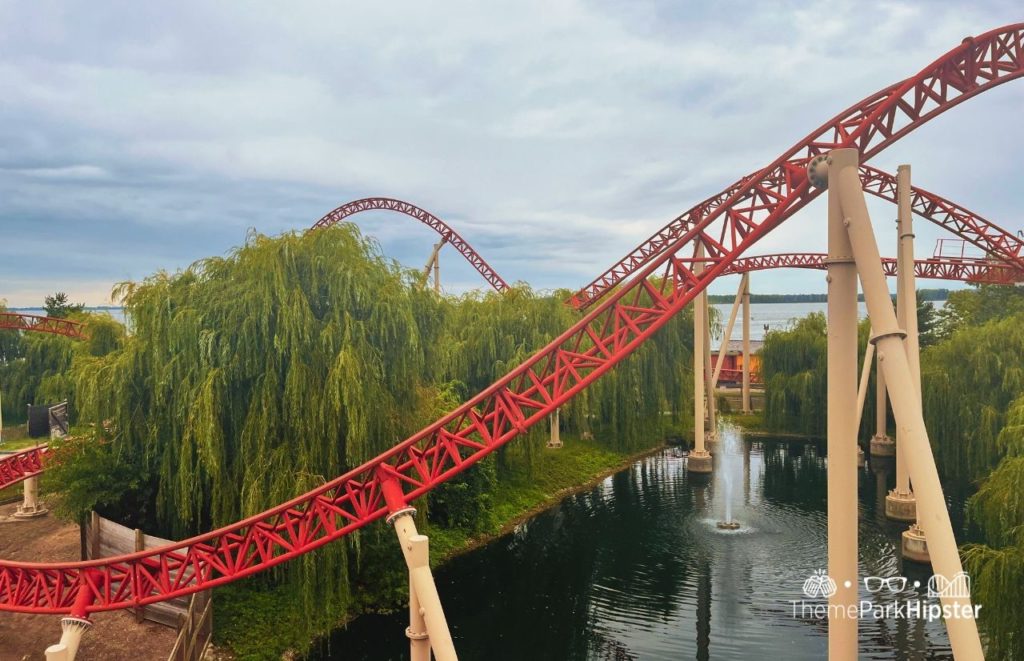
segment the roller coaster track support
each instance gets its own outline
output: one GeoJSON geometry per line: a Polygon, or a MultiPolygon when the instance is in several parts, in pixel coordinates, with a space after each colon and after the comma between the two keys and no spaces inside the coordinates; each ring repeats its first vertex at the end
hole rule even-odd
{"type": "MultiPolygon", "coordinates": [[[[860,279],[874,334],[871,339],[880,358],[898,428],[902,433],[911,481],[915,485],[920,526],[926,531],[934,573],[956,582],[963,574],[956,541],[929,441],[912,366],[904,340],[907,334],[899,325],[886,283],[879,253],[858,174],[858,151],[842,147],[814,160],[809,166],[812,180],[828,186],[829,197],[830,256],[837,261],[833,278],[829,296],[837,295],[836,307],[842,315],[830,320],[830,340],[832,322],[845,325],[834,332],[852,335],[853,340],[844,339],[829,352],[829,537],[830,573],[833,553],[841,543],[849,545],[833,579],[841,586],[851,578],[856,586],[856,534],[857,518],[855,432],[852,423],[853,403],[856,397],[856,274],[860,279]],[[832,507],[851,509],[838,514],[836,525],[846,531],[833,530],[832,507]],[[854,555],[852,567],[847,563],[851,547],[854,555]],[[833,477],[839,482],[833,494],[833,477]],[[833,504],[833,495],[843,499],[833,504]],[[839,416],[833,421],[833,408],[839,416]]],[[[969,592],[944,593],[939,597],[944,609],[953,615],[945,620],[952,652],[958,661],[982,661],[984,657],[969,592]]],[[[847,628],[841,625],[837,633],[837,654],[833,657],[833,623],[844,618],[832,618],[830,609],[830,660],[856,659],[856,622],[852,641],[846,640],[847,628]]],[[[839,588],[836,594],[856,602],[856,590],[839,588]]]]}

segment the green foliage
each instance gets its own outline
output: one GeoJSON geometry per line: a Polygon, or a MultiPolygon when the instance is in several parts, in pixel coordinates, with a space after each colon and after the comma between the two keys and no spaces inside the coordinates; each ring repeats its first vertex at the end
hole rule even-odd
{"type": "Polygon", "coordinates": [[[919,347],[923,349],[936,343],[939,338],[939,316],[934,304],[919,297],[917,308],[917,316],[919,347]]]}
{"type": "Polygon", "coordinates": [[[67,294],[63,292],[58,292],[51,296],[46,296],[44,300],[44,305],[47,317],[65,318],[74,314],[78,314],[83,312],[85,307],[84,304],[71,304],[68,299],[67,294]]]}
{"type": "Polygon", "coordinates": [[[826,391],[827,381],[827,343],[826,320],[824,313],[812,313],[806,317],[797,321],[791,330],[772,331],[767,334],[760,354],[762,375],[765,383],[765,401],[764,422],[767,429],[782,430],[821,436],[825,430],[826,391]]]}
{"type": "Polygon", "coordinates": [[[79,521],[92,510],[103,510],[106,515],[120,520],[134,528],[147,520],[147,512],[136,509],[125,509],[122,504],[130,500],[145,506],[149,499],[138,494],[152,488],[151,475],[142,472],[130,456],[122,456],[108,450],[109,440],[95,433],[73,436],[51,443],[51,452],[48,457],[48,479],[60,487],[49,496],[55,513],[68,520],[79,521]]]}
{"type": "Polygon", "coordinates": [[[1009,406],[1024,390],[1024,313],[1014,317],[966,327],[924,352],[921,359],[924,409],[930,437],[940,468],[945,475],[963,481],[976,482],[987,475],[996,465],[1005,451],[1006,443],[999,440],[1009,406]]]}
{"type": "MultiPolygon", "coordinates": [[[[418,285],[418,277],[389,260],[352,225],[343,224],[325,230],[273,237],[251,234],[244,245],[225,257],[202,260],[176,274],[158,273],[139,283],[125,283],[116,290],[134,330],[127,338],[111,328],[94,328],[91,341],[63,364],[80,418],[103,432],[101,442],[68,445],[56,470],[65,482],[61,508],[69,517],[96,506],[103,514],[162,536],[180,538],[239,520],[298,495],[384,451],[492,383],[577,321],[580,315],[563,304],[568,292],[538,293],[520,284],[503,295],[474,293],[457,298],[441,298],[418,285]],[[88,474],[104,475],[105,485],[88,484],[88,474]]],[[[591,431],[608,457],[657,444],[667,428],[687,425],[692,407],[692,324],[688,313],[673,321],[628,360],[560,411],[562,427],[567,433],[591,431]]],[[[255,584],[290,604],[285,611],[341,613],[395,605],[407,589],[400,556],[388,528],[372,526],[271,572],[255,584]]],[[[574,454],[544,452],[548,426],[541,425],[419,502],[421,524],[449,542],[492,530],[514,509],[548,496],[527,486],[554,453],[569,459],[574,454]]],[[[293,633],[303,640],[323,626],[315,621],[295,622],[293,633]]],[[[562,477],[569,478],[587,467],[573,464],[562,477]]]]}
{"type": "Polygon", "coordinates": [[[937,339],[949,338],[956,332],[970,326],[979,325],[991,320],[999,319],[1024,313],[1024,287],[1017,285],[983,285],[970,289],[951,292],[945,305],[937,314],[938,320],[937,339]]]}

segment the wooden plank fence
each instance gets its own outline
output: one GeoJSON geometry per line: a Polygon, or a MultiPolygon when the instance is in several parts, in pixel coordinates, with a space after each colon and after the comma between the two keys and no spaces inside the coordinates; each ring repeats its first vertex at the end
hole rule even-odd
{"type": "Polygon", "coordinates": [[[209,590],[191,595],[188,611],[182,618],[179,629],[179,633],[167,661],[198,661],[202,659],[211,642],[212,634],[212,601],[209,590]]]}
{"type": "MultiPolygon", "coordinates": [[[[194,661],[201,658],[210,642],[212,634],[212,599],[209,590],[195,594],[148,605],[134,610],[138,621],[147,620],[180,630],[178,640],[170,657],[171,661],[194,661]]],[[[82,559],[116,556],[170,544],[172,541],[144,534],[141,530],[129,528],[99,516],[95,511],[82,523],[81,552],[82,559]]]]}

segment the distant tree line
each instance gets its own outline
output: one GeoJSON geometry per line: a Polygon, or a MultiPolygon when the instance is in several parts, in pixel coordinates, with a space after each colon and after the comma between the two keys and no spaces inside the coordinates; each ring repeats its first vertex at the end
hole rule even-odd
{"type": "MultiPolygon", "coordinates": [[[[751,294],[750,299],[751,303],[827,303],[827,294],[751,294]]],[[[918,301],[944,301],[948,299],[951,290],[944,288],[934,288],[930,289],[918,289],[918,301]]],[[[734,302],[734,295],[710,294],[709,298],[710,302],[715,304],[730,303],[734,302]]],[[[863,302],[863,295],[859,294],[858,300],[863,302]]]]}

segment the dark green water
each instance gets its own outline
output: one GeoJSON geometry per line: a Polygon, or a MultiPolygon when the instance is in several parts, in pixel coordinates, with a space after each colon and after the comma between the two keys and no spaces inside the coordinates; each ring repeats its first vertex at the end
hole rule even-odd
{"type": "MultiPolygon", "coordinates": [[[[454,560],[436,572],[436,580],[461,660],[484,660],[775,659],[824,659],[827,654],[827,630],[823,620],[794,616],[792,600],[822,603],[803,596],[803,582],[826,563],[826,470],[823,447],[768,439],[744,440],[738,430],[727,429],[712,479],[686,473],[685,460],[669,450],[640,461],[588,491],[574,495],[489,545],[454,560]],[[738,532],[721,532],[713,524],[724,516],[727,502],[743,527],[738,532]]],[[[909,584],[901,594],[868,594],[861,583],[860,598],[882,604],[925,595],[928,568],[902,565],[898,557],[898,534],[906,527],[884,519],[884,495],[894,482],[893,464],[877,462],[860,472],[860,576],[908,576],[909,584]]],[[[900,618],[860,620],[860,659],[952,659],[942,622],[900,618]]],[[[406,612],[385,616],[365,616],[333,634],[310,658],[355,660],[408,659],[406,612]]]]}

